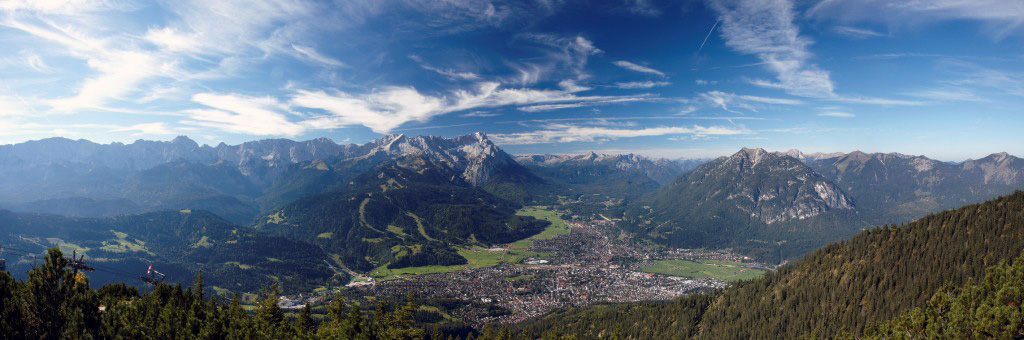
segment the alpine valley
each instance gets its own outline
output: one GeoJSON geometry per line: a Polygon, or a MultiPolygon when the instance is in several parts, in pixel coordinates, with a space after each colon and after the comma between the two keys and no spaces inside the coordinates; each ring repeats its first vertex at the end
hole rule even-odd
{"type": "MultiPolygon", "coordinates": [[[[921,288],[910,291],[883,287],[858,275],[904,261],[877,257],[870,265],[855,261],[875,246],[911,247],[905,238],[920,233],[969,233],[965,238],[1006,239],[1020,235],[982,228],[979,220],[958,220],[976,212],[990,217],[1019,204],[1020,193],[1000,198],[1024,187],[1024,160],[1002,152],[956,164],[917,156],[860,152],[808,155],[796,150],[777,152],[745,148],[720,159],[690,160],[653,159],[633,154],[509,155],[483,133],[453,137],[389,135],[365,144],[338,144],[324,138],[306,141],[262,140],[233,145],[201,146],[185,136],[168,142],[138,141],[131,144],[98,144],[83,140],[53,138],[0,147],[0,238],[8,271],[21,278],[45,259],[44,250],[55,247],[85,263],[94,285],[126,282],[143,288],[157,269],[163,282],[187,282],[200,274],[211,292],[224,297],[240,292],[250,304],[261,289],[273,285],[291,300],[315,306],[337,293],[370,305],[387,296],[462,280],[484,287],[492,280],[512,294],[491,305],[495,293],[428,289],[419,291],[427,307],[416,321],[462,335],[483,324],[519,322],[520,331],[540,336],[549,328],[593,338],[598,330],[612,333],[608,313],[625,313],[626,319],[659,313],[695,318],[684,323],[647,330],[621,323],[616,329],[640,338],[685,331],[695,337],[727,333],[760,338],[769,334],[835,334],[839,328],[864,334],[870,322],[882,322],[940,292],[940,283],[963,284],[982,275],[980,269],[1017,255],[1012,246],[984,256],[983,263],[921,281],[921,288]],[[807,299],[836,298],[814,289],[830,278],[865,286],[871,318],[859,319],[846,306],[827,310],[841,319],[789,326],[759,324],[757,313],[772,313],[770,300],[825,314],[784,294],[808,294],[807,299]],[[665,291],[645,293],[594,290],[620,274],[623,280],[649,280],[665,291]],[[673,299],[679,296],[675,305],[641,304],[586,307],[594,303],[673,299]],[[537,308],[529,298],[568,293],[557,305],[537,308]],[[764,304],[748,311],[734,305],[734,299],[753,299],[764,304]],[[722,320],[739,317],[754,328],[738,330],[722,320]],[[899,305],[876,305],[881,297],[897,294],[899,305]],[[997,200],[937,215],[930,214],[991,199],[997,200]],[[578,290],[592,290],[592,297],[572,301],[578,290]],[[569,272],[586,273],[580,281],[565,277],[569,272]],[[540,288],[550,279],[557,289],[540,288]]],[[[950,258],[917,253],[914,270],[954,264],[950,258]]],[[[979,252],[978,248],[940,248],[944,238],[926,242],[927,251],[979,252]]],[[[839,307],[853,304],[844,296],[839,307]]]]}

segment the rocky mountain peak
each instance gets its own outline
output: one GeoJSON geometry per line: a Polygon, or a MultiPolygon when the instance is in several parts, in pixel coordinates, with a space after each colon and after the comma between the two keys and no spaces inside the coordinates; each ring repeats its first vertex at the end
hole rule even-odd
{"type": "Polygon", "coordinates": [[[993,158],[996,162],[1000,162],[1000,163],[1004,162],[1009,159],[1013,158],[1013,156],[1006,152],[998,152],[1000,153],[995,153],[989,156],[993,158]]]}
{"type": "Polygon", "coordinates": [[[172,144],[179,146],[189,147],[193,148],[197,148],[199,147],[198,143],[186,136],[182,135],[178,136],[171,141],[171,145],[172,144]]]}
{"type": "Polygon", "coordinates": [[[797,219],[804,219],[819,215],[834,209],[853,209],[853,202],[836,186],[799,160],[789,156],[758,149],[744,148],[732,156],[718,159],[701,166],[685,178],[686,183],[676,183],[672,185],[684,185],[708,202],[719,202],[733,205],[750,216],[767,224],[797,219]]]}
{"type": "Polygon", "coordinates": [[[757,164],[764,160],[774,155],[761,148],[742,148],[740,151],[731,156],[731,158],[738,158],[750,161],[753,164],[757,164]]]}
{"type": "Polygon", "coordinates": [[[962,163],[961,167],[965,172],[976,173],[980,173],[985,184],[1020,185],[1024,184],[1024,159],[1019,158],[1004,152],[995,153],[978,160],[969,160],[962,163]]]}

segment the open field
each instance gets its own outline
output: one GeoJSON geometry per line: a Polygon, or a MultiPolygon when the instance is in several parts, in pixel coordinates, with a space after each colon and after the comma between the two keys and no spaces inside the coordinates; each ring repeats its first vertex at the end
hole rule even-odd
{"type": "Polygon", "coordinates": [[[443,273],[461,270],[496,266],[500,263],[517,263],[524,259],[532,257],[546,257],[552,255],[550,254],[525,250],[536,240],[543,240],[550,239],[569,232],[567,224],[560,218],[558,213],[542,207],[526,207],[518,212],[518,215],[529,216],[547,220],[553,222],[545,230],[531,237],[510,244],[507,250],[498,250],[479,247],[463,248],[458,250],[458,253],[467,259],[468,263],[464,265],[444,266],[433,266],[411,267],[395,269],[388,269],[385,264],[370,272],[370,276],[378,280],[391,280],[403,275],[415,275],[443,273]]]}
{"type": "Polygon", "coordinates": [[[701,261],[679,260],[662,260],[640,269],[645,272],[700,279],[707,278],[733,282],[744,280],[749,280],[761,276],[765,271],[760,269],[748,268],[744,263],[714,260],[701,261]]]}
{"type": "Polygon", "coordinates": [[[459,254],[466,258],[468,263],[464,265],[442,266],[430,266],[412,267],[393,269],[389,269],[384,265],[373,270],[369,275],[378,280],[390,280],[405,275],[418,275],[450,272],[454,271],[495,266],[502,262],[511,263],[516,263],[526,258],[533,257],[543,257],[550,254],[518,250],[496,251],[483,248],[465,248],[458,250],[459,254]]]}
{"type": "Polygon", "coordinates": [[[526,207],[517,212],[517,215],[524,216],[531,216],[539,219],[543,219],[552,223],[542,232],[523,240],[512,243],[509,247],[511,249],[525,249],[532,245],[533,241],[538,240],[545,240],[552,239],[560,235],[564,235],[569,233],[569,228],[565,221],[561,219],[559,213],[540,206],[535,206],[531,207],[526,207]]]}

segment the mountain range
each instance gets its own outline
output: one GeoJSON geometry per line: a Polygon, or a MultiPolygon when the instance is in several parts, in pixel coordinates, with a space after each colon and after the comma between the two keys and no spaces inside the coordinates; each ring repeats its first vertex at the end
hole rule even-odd
{"type": "Polygon", "coordinates": [[[796,257],[832,241],[846,238],[869,226],[907,222],[933,212],[979,202],[1023,188],[1024,160],[1004,153],[993,154],[984,158],[957,163],[936,161],[922,156],[858,152],[808,155],[798,151],[770,152],[760,149],[743,149],[735,154],[705,163],[652,193],[641,198],[626,208],[622,227],[659,242],[679,246],[732,248],[768,261],[780,261],[796,257]]]}
{"type": "MultiPolygon", "coordinates": [[[[453,137],[389,135],[368,143],[340,145],[324,138],[299,142],[280,139],[249,142],[238,145],[201,146],[184,136],[171,141],[101,144],[57,138],[0,147],[0,207],[14,211],[11,216],[33,216],[67,226],[80,221],[100,225],[132,216],[188,211],[220,217],[222,229],[246,230],[257,243],[277,238],[315,249],[319,255],[309,257],[361,273],[383,266],[391,268],[465,263],[458,247],[500,245],[541,232],[546,222],[514,214],[523,205],[549,205],[573,216],[618,218],[620,228],[652,242],[681,247],[729,248],[770,263],[796,258],[826,243],[848,237],[869,226],[914,220],[930,212],[985,200],[1024,187],[1024,161],[1004,153],[958,163],[935,161],[922,156],[857,152],[808,155],[795,150],[780,153],[751,148],[713,160],[663,160],[634,155],[509,155],[482,133],[453,137]]],[[[35,232],[22,228],[17,239],[65,239],[62,229],[43,228],[35,232]]],[[[106,234],[127,227],[111,226],[83,240],[99,244],[120,242],[106,234]]],[[[186,258],[190,256],[129,251],[138,258],[186,258]]],[[[270,248],[255,253],[268,258],[278,258],[270,248]]],[[[182,239],[177,249],[194,245],[198,240],[182,239]]],[[[213,241],[225,237],[203,234],[213,241]]],[[[266,265],[250,261],[249,268],[266,265]]],[[[139,242],[154,242],[137,235],[139,242]]]]}

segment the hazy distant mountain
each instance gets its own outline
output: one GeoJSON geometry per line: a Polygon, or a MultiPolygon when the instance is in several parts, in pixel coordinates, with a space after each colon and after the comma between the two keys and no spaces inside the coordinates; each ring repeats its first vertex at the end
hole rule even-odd
{"type": "Polygon", "coordinates": [[[912,156],[895,153],[865,153],[857,151],[829,158],[805,159],[807,164],[826,177],[833,181],[856,199],[865,212],[880,215],[878,223],[889,223],[918,217],[927,213],[978,202],[1024,188],[1024,160],[1004,153],[993,154],[981,159],[955,163],[936,161],[923,156],[912,156]]]}
{"type": "Polygon", "coordinates": [[[640,173],[660,184],[667,184],[684,172],[693,164],[700,160],[683,160],[675,161],[657,158],[650,158],[634,154],[622,154],[616,155],[598,154],[591,152],[583,155],[527,155],[517,156],[516,160],[523,165],[528,166],[547,168],[567,168],[572,167],[582,169],[588,167],[601,167],[609,170],[613,169],[628,172],[640,173]]]}
{"type": "Polygon", "coordinates": [[[578,155],[521,155],[516,157],[517,161],[545,180],[550,195],[559,197],[560,206],[575,215],[595,217],[599,214],[606,216],[620,217],[626,204],[639,197],[657,190],[663,184],[669,182],[681,174],[682,170],[677,162],[663,159],[653,159],[633,154],[615,155],[590,153],[578,155]]]}
{"type": "Polygon", "coordinates": [[[633,205],[627,210],[625,222],[629,227],[663,242],[685,247],[726,246],[754,239],[769,238],[773,235],[792,232],[810,234],[822,232],[818,229],[837,227],[833,224],[805,226],[796,223],[837,211],[851,213],[855,211],[854,201],[830,181],[815,172],[801,161],[792,157],[768,152],[762,149],[744,149],[728,157],[723,157],[702,165],[633,205]]]}
{"type": "MultiPolygon", "coordinates": [[[[382,162],[406,155],[419,154],[437,164],[457,173],[467,183],[484,188],[507,199],[521,201],[530,195],[529,185],[537,185],[543,182],[517,163],[481,133],[448,139],[442,137],[391,135],[363,145],[339,145],[325,138],[299,142],[282,139],[253,141],[235,145],[201,146],[186,137],[180,137],[168,142],[137,141],[131,144],[98,144],[87,141],[53,138],[0,147],[0,202],[13,209],[22,209],[36,201],[75,198],[96,200],[129,199],[137,208],[127,212],[188,208],[208,209],[237,223],[248,223],[257,211],[277,207],[303,195],[321,192],[334,184],[328,178],[297,187],[292,179],[280,180],[286,172],[299,172],[313,162],[319,163],[349,161],[365,165],[342,170],[354,172],[332,179],[343,180],[382,162]]],[[[109,209],[85,209],[89,205],[82,205],[79,210],[59,207],[33,207],[32,211],[81,214],[85,216],[106,216],[114,213],[109,209]]]]}
{"type": "Polygon", "coordinates": [[[795,149],[791,149],[789,150],[780,152],[776,152],[776,154],[784,155],[798,159],[804,161],[814,161],[828,158],[832,158],[839,157],[845,155],[843,152],[823,153],[820,152],[816,153],[806,154],[799,150],[795,149]]]}
{"type": "Polygon", "coordinates": [[[671,161],[678,165],[682,173],[686,173],[691,171],[701,165],[714,160],[709,158],[694,158],[692,159],[682,158],[671,161]]]}

